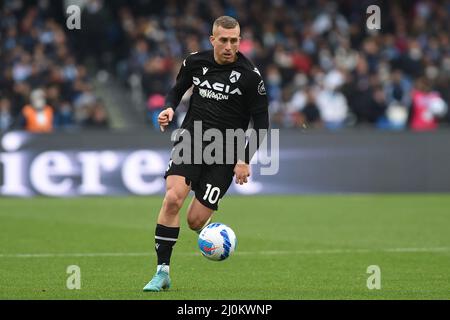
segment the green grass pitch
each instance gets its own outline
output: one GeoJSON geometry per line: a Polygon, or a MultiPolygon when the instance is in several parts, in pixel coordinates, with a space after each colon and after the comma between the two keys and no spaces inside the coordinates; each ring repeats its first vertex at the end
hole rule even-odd
{"type": "Polygon", "coordinates": [[[172,258],[171,273],[173,286],[170,291],[158,293],[143,293],[142,288],[155,273],[154,226],[162,197],[153,197],[58,199],[37,198],[33,199],[0,198],[0,299],[214,299],[296,299],[450,299],[450,195],[415,195],[362,195],[254,197],[226,196],[221,203],[220,213],[215,215],[214,221],[226,223],[234,229],[238,238],[237,253],[225,262],[213,262],[205,259],[199,253],[196,234],[188,230],[185,217],[186,204],[182,212],[182,230],[172,258]],[[66,283],[68,278],[67,267],[71,265],[78,265],[81,271],[81,290],[67,290],[66,283]],[[367,285],[367,267],[377,264],[381,271],[381,290],[368,290],[367,285]]]}

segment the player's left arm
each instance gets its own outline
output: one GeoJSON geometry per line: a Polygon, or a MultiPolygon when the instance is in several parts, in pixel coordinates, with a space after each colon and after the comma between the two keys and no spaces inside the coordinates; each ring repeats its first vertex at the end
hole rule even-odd
{"type": "Polygon", "coordinates": [[[252,144],[248,143],[245,149],[245,159],[239,159],[235,168],[236,183],[241,185],[248,182],[247,178],[251,176],[250,165],[251,160],[265,138],[266,138],[269,127],[268,101],[263,79],[260,77],[259,72],[253,71],[251,75],[247,90],[246,89],[248,107],[253,123],[253,129],[249,138],[249,141],[256,141],[256,149],[252,148],[252,144]]]}
{"type": "Polygon", "coordinates": [[[268,109],[269,105],[264,83],[264,82],[259,73],[253,70],[251,80],[249,81],[248,98],[248,104],[249,110],[253,123],[253,131],[249,138],[249,141],[257,141],[256,148],[252,150],[250,142],[247,145],[245,155],[245,163],[249,164],[259,147],[266,137],[269,127],[269,118],[268,109]]]}

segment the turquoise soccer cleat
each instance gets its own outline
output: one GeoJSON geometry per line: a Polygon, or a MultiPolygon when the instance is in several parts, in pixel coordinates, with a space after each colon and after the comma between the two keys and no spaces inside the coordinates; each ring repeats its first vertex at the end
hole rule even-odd
{"type": "Polygon", "coordinates": [[[158,292],[162,290],[162,289],[166,290],[170,288],[171,284],[171,281],[168,273],[160,269],[154,276],[150,282],[143,288],[143,291],[158,292]]]}

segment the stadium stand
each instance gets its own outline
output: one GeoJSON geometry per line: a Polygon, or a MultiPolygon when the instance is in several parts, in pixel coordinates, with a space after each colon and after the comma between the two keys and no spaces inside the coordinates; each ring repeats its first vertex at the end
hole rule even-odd
{"type": "Polygon", "coordinates": [[[5,131],[11,129],[24,129],[35,132],[50,132],[56,129],[97,128],[108,127],[108,118],[105,107],[96,96],[87,68],[77,57],[74,53],[74,44],[70,39],[64,23],[62,7],[58,8],[58,13],[54,12],[55,8],[47,2],[43,1],[34,2],[12,1],[4,1],[0,14],[0,32],[1,36],[0,61],[0,130],[5,131]],[[39,99],[48,106],[45,113],[36,112],[32,96],[32,92],[41,92],[39,99]],[[56,17],[61,17],[62,21],[58,21],[56,17]]]}
{"type": "MultiPolygon", "coordinates": [[[[154,115],[161,108],[160,99],[172,85],[182,60],[191,52],[209,49],[210,24],[220,15],[232,15],[240,21],[242,32],[241,51],[254,61],[264,76],[269,97],[272,126],[276,128],[323,128],[332,129],[360,127],[401,130],[429,130],[449,126],[450,82],[450,2],[425,0],[405,1],[338,1],[282,0],[272,1],[226,0],[158,1],[90,0],[84,2],[81,31],[71,33],[50,19],[42,19],[39,9],[22,10],[20,15],[4,7],[1,12],[2,52],[2,88],[7,88],[0,106],[1,110],[11,109],[13,119],[24,105],[31,83],[42,81],[42,74],[36,75],[36,58],[45,61],[48,90],[54,91],[57,126],[76,125],[83,126],[91,118],[79,104],[95,99],[85,72],[90,60],[95,68],[112,73],[130,93],[130,105],[121,106],[128,112],[137,111],[146,115],[146,121],[150,126],[154,125],[154,115]],[[378,5],[381,9],[381,30],[368,30],[366,26],[366,10],[369,5],[378,5]],[[69,53],[67,39],[74,40],[74,54],[69,53]],[[32,24],[34,30],[28,35],[27,30],[32,24]]],[[[184,98],[180,116],[187,109],[184,98]]]]}

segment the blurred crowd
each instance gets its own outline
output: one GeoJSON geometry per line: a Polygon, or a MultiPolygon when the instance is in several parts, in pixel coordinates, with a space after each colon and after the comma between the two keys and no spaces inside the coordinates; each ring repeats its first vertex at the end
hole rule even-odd
{"type": "MultiPolygon", "coordinates": [[[[263,73],[270,102],[271,123],[275,127],[291,127],[295,128],[324,127],[332,129],[359,126],[367,126],[385,129],[398,129],[427,130],[448,125],[450,120],[447,110],[450,100],[450,1],[419,0],[415,1],[331,1],[287,0],[265,1],[235,0],[213,1],[192,0],[188,2],[180,1],[150,2],[140,1],[141,5],[131,5],[120,1],[116,2],[117,21],[126,53],[116,64],[118,74],[124,79],[135,79],[130,84],[142,89],[147,100],[149,119],[163,107],[161,99],[173,83],[181,62],[189,52],[211,49],[209,38],[212,23],[218,16],[229,15],[237,18],[241,25],[242,41],[240,51],[249,57],[263,73]],[[374,4],[381,8],[381,30],[369,30],[366,26],[368,7],[374,4]]],[[[187,95],[182,110],[186,110],[187,95]]]]}
{"type": "MultiPolygon", "coordinates": [[[[107,126],[107,118],[101,102],[96,99],[86,71],[89,61],[97,68],[114,73],[130,91],[143,95],[148,113],[147,121],[156,128],[155,116],[164,106],[164,96],[173,84],[182,61],[191,52],[211,49],[209,38],[213,21],[221,15],[231,15],[240,21],[242,38],[240,51],[251,59],[263,74],[270,103],[271,126],[281,128],[324,128],[334,129],[365,126],[383,129],[429,130],[450,125],[449,107],[450,101],[450,0],[381,1],[369,0],[354,1],[273,0],[252,1],[248,0],[139,0],[130,2],[125,0],[78,0],[83,5],[82,30],[73,32],[64,31],[64,23],[57,24],[40,4],[49,2],[42,0],[35,7],[16,14],[14,8],[3,7],[0,16],[0,29],[2,38],[0,52],[1,113],[9,109],[14,119],[29,102],[32,89],[40,87],[44,90],[48,104],[54,111],[56,126],[107,126]],[[369,15],[365,12],[370,5],[378,5],[381,10],[381,30],[369,30],[365,24],[369,15]]],[[[182,99],[178,122],[187,108],[188,94],[182,99]]],[[[13,0],[5,3],[21,2],[13,0]]]]}
{"type": "Polygon", "coordinates": [[[62,7],[58,8],[58,13],[49,1],[42,1],[32,2],[12,0],[4,0],[0,12],[0,132],[13,129],[24,129],[34,132],[51,132],[58,129],[97,128],[108,127],[108,119],[103,102],[96,97],[95,93],[86,68],[73,53],[73,45],[67,35],[63,21],[57,21],[56,17],[62,17],[62,7]]]}

